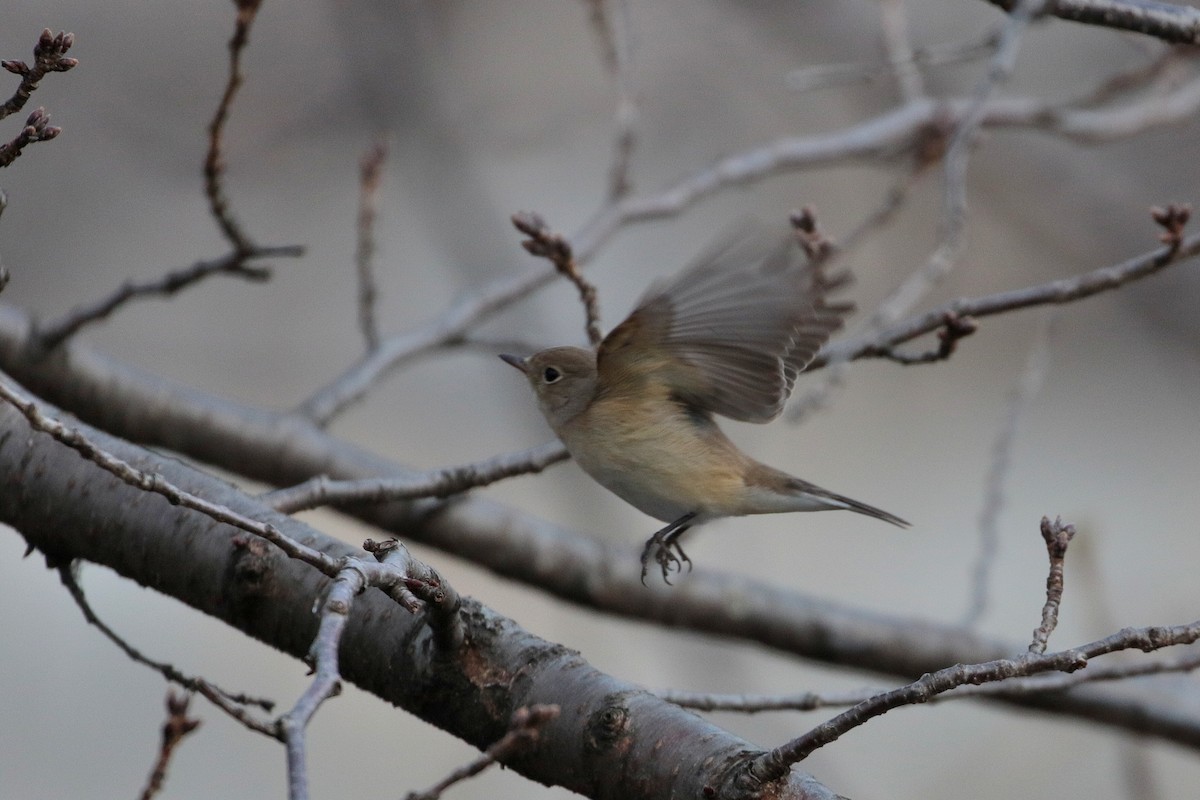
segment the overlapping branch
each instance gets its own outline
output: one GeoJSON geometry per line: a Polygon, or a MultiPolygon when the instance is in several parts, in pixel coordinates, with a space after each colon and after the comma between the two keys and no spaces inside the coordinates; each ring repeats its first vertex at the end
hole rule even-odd
{"type": "MultiPolygon", "coordinates": [[[[885,162],[926,149],[931,132],[952,130],[966,119],[976,104],[969,98],[938,100],[924,97],[847,128],[820,135],[784,138],[725,157],[658,192],[628,196],[606,207],[568,239],[576,265],[584,266],[613,235],[627,226],[676,215],[716,192],[790,171],[857,162],[885,162]]],[[[402,365],[437,348],[455,345],[467,339],[470,331],[491,316],[553,280],[556,272],[552,266],[537,265],[523,272],[499,278],[462,297],[431,322],[383,340],[378,348],[314,393],[297,410],[323,425],[366,394],[376,381],[402,365]]],[[[983,104],[978,124],[982,128],[1035,130],[1089,144],[1125,138],[1148,129],[1189,119],[1200,109],[1200,77],[1194,77],[1164,92],[1102,107],[1072,107],[1028,97],[995,97],[983,104]]]]}
{"type": "MultiPolygon", "coordinates": [[[[96,463],[77,459],[59,440],[30,431],[25,413],[0,403],[0,430],[23,434],[0,437],[0,469],[9,477],[0,490],[26,497],[61,497],[68,487],[89,487],[62,504],[32,504],[11,496],[0,503],[0,520],[23,532],[31,545],[59,559],[82,559],[109,566],[120,574],[175,597],[293,655],[304,656],[316,641],[326,667],[298,707],[297,722],[336,685],[335,673],[484,749],[503,737],[517,708],[558,704],[563,713],[548,722],[534,752],[509,757],[508,765],[533,779],[592,795],[602,792],[595,782],[619,781],[625,797],[649,800],[670,792],[699,797],[705,785],[724,795],[755,747],[639,689],[595,671],[574,652],[539,639],[475,601],[461,598],[462,610],[448,608],[444,616],[414,615],[377,592],[353,595],[359,581],[353,572],[369,568],[351,549],[292,519],[275,517],[282,535],[322,554],[346,572],[343,590],[331,593],[326,612],[314,622],[311,600],[330,585],[322,572],[271,551],[247,553],[242,530],[179,505],[160,504],[153,514],[139,513],[148,496],[140,485],[111,479],[97,481],[96,463]],[[456,638],[437,632],[451,620],[463,630],[456,638]],[[676,745],[663,753],[663,731],[677,734],[676,745]],[[597,719],[608,727],[598,738],[597,719]]],[[[157,483],[176,485],[247,518],[275,516],[226,483],[82,425],[77,434],[122,463],[139,462],[142,473],[162,476],[157,483]]],[[[775,797],[802,800],[833,800],[835,794],[805,774],[793,772],[770,787],[775,797]]]]}

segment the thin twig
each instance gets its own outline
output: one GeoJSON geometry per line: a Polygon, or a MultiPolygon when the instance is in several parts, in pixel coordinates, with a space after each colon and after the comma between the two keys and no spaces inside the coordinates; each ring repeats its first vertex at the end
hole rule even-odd
{"type": "Polygon", "coordinates": [[[592,346],[598,346],[603,337],[600,327],[597,294],[595,287],[581,275],[571,245],[564,237],[553,232],[541,216],[532,212],[520,212],[512,216],[513,227],[530,238],[522,241],[522,246],[533,255],[544,258],[553,263],[557,272],[572,282],[577,289],[585,310],[587,335],[592,346]]]}
{"type": "Polygon", "coordinates": [[[1196,58],[1194,53],[1167,45],[1163,45],[1160,51],[1143,64],[1137,65],[1126,71],[1114,74],[1075,101],[1072,105],[1078,108],[1096,107],[1112,101],[1121,95],[1143,89],[1158,79],[1170,75],[1173,67],[1179,67],[1187,60],[1196,58]]]}
{"type": "Polygon", "coordinates": [[[188,718],[187,713],[190,700],[189,695],[176,695],[173,690],[168,690],[166,702],[168,717],[162,728],[162,738],[159,753],[146,786],[141,795],[141,800],[150,800],[160,791],[165,780],[170,759],[181,740],[199,727],[201,723],[198,719],[188,718]]]}
{"type": "Polygon", "coordinates": [[[804,92],[851,83],[866,82],[876,82],[895,74],[896,69],[910,66],[919,69],[952,65],[974,60],[994,50],[998,37],[998,30],[986,32],[983,36],[966,41],[936,44],[912,49],[910,58],[903,63],[890,59],[882,63],[869,63],[849,62],[824,64],[794,69],[785,75],[785,84],[791,91],[804,92]]]}
{"type": "Polygon", "coordinates": [[[955,352],[959,341],[976,332],[979,327],[971,317],[963,317],[951,312],[946,314],[937,333],[938,345],[931,349],[915,354],[902,352],[894,347],[884,348],[880,356],[895,363],[907,366],[918,365],[925,365],[949,359],[955,352]]]}
{"type": "MultiPolygon", "coordinates": [[[[928,699],[929,706],[959,699],[1021,697],[1045,693],[1061,692],[1091,683],[1107,682],[1167,673],[1186,673],[1200,669],[1200,651],[1179,656],[1154,660],[1101,665],[1089,664],[1087,668],[1070,673],[1051,673],[1005,679],[997,682],[977,685],[963,685],[928,699]]],[[[863,689],[824,693],[806,692],[788,695],[724,694],[666,690],[655,693],[662,699],[683,707],[705,712],[720,711],[742,713],[781,711],[806,712],[823,708],[853,706],[865,702],[890,689],[864,688],[863,689]]]]}
{"type": "MultiPolygon", "coordinates": [[[[616,232],[628,226],[674,216],[717,191],[794,170],[862,160],[891,160],[929,141],[931,129],[957,124],[970,108],[969,101],[954,98],[938,102],[924,98],[847,128],[816,136],[779,139],[724,158],[658,192],[640,196],[631,195],[602,210],[570,238],[576,264],[585,264],[616,232]]],[[[462,297],[429,323],[383,340],[379,349],[358,361],[312,395],[296,411],[322,426],[367,393],[374,383],[394,369],[434,349],[461,341],[471,328],[553,280],[556,270],[538,266],[498,278],[462,297]]],[[[982,127],[1021,128],[1046,131],[1078,142],[1093,143],[1129,137],[1146,129],[1190,119],[1200,107],[1200,78],[1194,78],[1166,94],[1100,110],[1071,108],[1033,98],[1003,98],[988,102],[982,127]]]]}
{"type": "Polygon", "coordinates": [[[1000,86],[1007,82],[1015,68],[1023,36],[1031,20],[1040,13],[1045,0],[1016,0],[1007,24],[1002,30],[987,72],[976,88],[969,110],[958,124],[951,137],[945,154],[945,182],[943,204],[943,237],[957,250],[967,210],[966,189],[966,176],[969,151],[986,117],[989,102],[1000,86]]]}
{"type": "Polygon", "coordinates": [[[266,493],[258,499],[277,511],[289,514],[322,506],[350,503],[378,503],[429,497],[443,498],[514,476],[537,473],[549,466],[569,458],[565,448],[556,441],[532,449],[500,455],[478,462],[439,469],[407,476],[354,480],[331,480],[322,476],[295,486],[266,493]]]}
{"type": "Polygon", "coordinates": [[[667,690],[655,692],[657,696],[670,703],[698,711],[709,712],[719,711],[745,713],[749,714],[773,711],[810,711],[823,708],[853,706],[888,690],[870,687],[861,689],[824,693],[808,692],[778,695],[756,694],[724,694],[691,692],[676,690],[667,690]]]}
{"type": "Polygon", "coordinates": [[[895,78],[902,100],[909,101],[917,99],[925,95],[924,80],[916,63],[908,26],[908,13],[905,0],[882,0],[879,7],[883,37],[883,41],[888,63],[895,78]]]}
{"type": "Polygon", "coordinates": [[[0,168],[8,167],[19,157],[26,146],[33,143],[48,141],[57,137],[61,132],[61,128],[49,125],[50,118],[43,107],[37,107],[28,117],[25,125],[14,139],[6,143],[0,145],[0,168]]]}
{"type": "Polygon", "coordinates": [[[999,542],[999,519],[1004,503],[1004,488],[1011,466],[1013,453],[1022,420],[1041,390],[1050,364],[1050,349],[1057,313],[1052,312],[1045,317],[1036,335],[1020,377],[1010,399],[1004,421],[993,442],[992,455],[984,485],[984,498],[979,517],[979,547],[971,579],[971,598],[962,623],[966,628],[975,625],[982,617],[987,607],[989,579],[999,542]]]}
{"type": "Polygon", "coordinates": [[[237,7],[235,31],[228,44],[229,54],[229,67],[227,81],[220,101],[208,128],[209,140],[203,167],[205,195],[209,202],[210,211],[226,239],[237,253],[246,253],[254,249],[253,243],[232,215],[223,187],[224,163],[222,148],[224,131],[233,101],[243,81],[241,69],[241,57],[249,39],[249,34],[262,0],[234,0],[237,7]]]}
{"type": "Polygon", "coordinates": [[[142,282],[127,281],[111,294],[95,302],[72,309],[61,318],[38,326],[35,333],[37,346],[47,351],[56,347],[87,325],[106,318],[128,302],[157,296],[168,297],[212,275],[225,273],[251,280],[266,280],[270,275],[269,268],[250,266],[246,262],[251,259],[274,257],[300,257],[305,250],[298,246],[280,246],[276,247],[257,247],[247,253],[231,252],[218,258],[198,261],[187,267],[169,272],[158,278],[142,282]]]}
{"type": "Polygon", "coordinates": [[[353,561],[348,561],[330,585],[320,611],[318,632],[309,650],[308,662],[314,666],[315,677],[290,711],[282,716],[277,723],[287,754],[287,768],[289,788],[289,800],[308,800],[307,749],[306,727],[322,703],[327,699],[341,692],[341,679],[338,663],[338,651],[354,598],[365,588],[367,577],[353,561]]]}
{"type": "Polygon", "coordinates": [[[78,59],[64,55],[74,44],[74,33],[62,32],[55,35],[48,27],[41,32],[38,41],[33,50],[34,63],[31,67],[22,60],[0,60],[0,67],[9,72],[21,76],[21,81],[13,95],[0,106],[0,120],[19,111],[25,106],[41,79],[51,72],[65,72],[78,65],[78,59]]]}
{"type": "Polygon", "coordinates": [[[382,171],[388,155],[387,140],[380,135],[362,158],[360,164],[360,182],[359,209],[357,221],[357,245],[355,258],[358,278],[358,305],[360,326],[368,352],[378,348],[380,339],[376,314],[376,289],[372,261],[375,250],[374,225],[377,212],[378,193],[382,179],[382,171]]]}
{"type": "Polygon", "coordinates": [[[227,714],[251,730],[274,738],[278,737],[274,727],[251,716],[244,706],[256,706],[268,712],[274,708],[274,701],[253,697],[240,693],[231,693],[202,678],[186,675],[170,664],[154,660],[144,655],[108,626],[94,611],[75,575],[71,565],[60,565],[57,569],[61,580],[88,623],[94,626],[132,660],[156,670],[167,680],[177,684],[185,689],[199,693],[227,714]]]}
{"type": "Polygon", "coordinates": [[[1065,304],[1118,288],[1128,283],[1148,277],[1169,266],[1200,254],[1200,233],[1180,239],[1178,246],[1165,246],[1116,264],[1070,278],[974,298],[962,298],[896,324],[876,334],[866,334],[832,343],[822,350],[807,369],[812,370],[830,363],[872,357],[887,357],[895,346],[939,329],[944,325],[948,314],[975,319],[1035,306],[1065,304]]]}
{"type": "Polygon", "coordinates": [[[560,710],[558,705],[534,705],[517,709],[513,714],[508,731],[503,737],[492,745],[477,759],[459,768],[430,788],[419,792],[409,792],[404,800],[438,800],[444,791],[459,782],[478,774],[493,764],[531,749],[537,745],[541,728],[558,716],[560,710]]]}
{"type": "Polygon", "coordinates": [[[1047,548],[1050,564],[1046,585],[1046,599],[1043,607],[1041,625],[1033,632],[1033,638],[1028,650],[1031,654],[1040,655],[1045,652],[1049,638],[1056,627],[1064,588],[1064,561],[1068,546],[1076,532],[1073,525],[1062,523],[1061,518],[1057,518],[1052,523],[1048,517],[1042,517],[1040,529],[1047,548]]]}
{"type": "Polygon", "coordinates": [[[1027,653],[1012,659],[1001,659],[973,665],[956,665],[930,673],[907,685],[875,696],[838,715],[801,736],[753,760],[748,769],[753,776],[764,783],[775,780],[817,749],[836,740],[849,731],[884,713],[902,706],[924,703],[936,696],[961,686],[995,682],[1014,677],[1023,677],[1051,671],[1072,672],[1086,668],[1092,658],[1118,651],[1136,649],[1148,652],[1175,645],[1190,644],[1200,639],[1200,620],[1185,625],[1126,628],[1108,637],[1074,648],[1050,654],[1027,653]]]}
{"type": "MultiPolygon", "coordinates": [[[[899,176],[889,189],[882,201],[835,245],[839,254],[843,258],[868,239],[868,235],[883,228],[893,222],[906,201],[912,189],[921,178],[930,172],[928,166],[933,162],[919,158],[914,166],[899,176]]],[[[810,414],[824,408],[839,389],[843,388],[848,370],[846,363],[828,364],[819,381],[809,385],[804,394],[792,399],[786,411],[786,419],[796,425],[810,414]]]]}
{"type": "Polygon", "coordinates": [[[1008,80],[1014,68],[1022,36],[1034,12],[1040,7],[1043,0],[1020,0],[999,38],[986,74],[978,84],[963,113],[956,122],[945,144],[943,164],[943,194],[940,243],[924,264],[899,285],[879,307],[868,322],[868,328],[877,329],[893,323],[907,313],[958,265],[966,246],[967,191],[966,180],[970,149],[986,118],[990,101],[1000,86],[1008,80]]]}
{"type": "Polygon", "coordinates": [[[310,565],[327,575],[334,575],[339,567],[335,559],[287,536],[272,524],[251,519],[227,507],[197,496],[174,485],[157,473],[144,472],[100,448],[79,431],[63,424],[44,413],[36,401],[24,395],[4,381],[0,379],[0,399],[9,403],[24,415],[32,428],[45,433],[124,482],[141,490],[163,495],[170,503],[197,511],[220,523],[231,525],[260,537],[276,545],[287,555],[310,565]]]}
{"type": "Polygon", "coordinates": [[[636,143],[636,128],[638,112],[632,81],[632,50],[628,0],[590,0],[592,24],[603,49],[604,62],[615,83],[616,91],[616,109],[614,115],[614,138],[613,155],[609,176],[608,202],[614,202],[628,194],[631,188],[629,173],[632,156],[636,143]]]}

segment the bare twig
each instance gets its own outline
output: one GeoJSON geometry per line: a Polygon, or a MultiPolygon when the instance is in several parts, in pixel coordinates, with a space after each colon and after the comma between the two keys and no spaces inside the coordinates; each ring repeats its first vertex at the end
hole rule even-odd
{"type": "Polygon", "coordinates": [[[1032,641],[1028,649],[1029,653],[1039,655],[1044,653],[1050,636],[1057,625],[1058,615],[1063,592],[1064,570],[1064,561],[1068,546],[1075,533],[1074,525],[1062,523],[1061,518],[1057,518],[1052,523],[1048,517],[1042,517],[1040,529],[1048,551],[1050,566],[1046,584],[1046,600],[1043,607],[1041,625],[1034,631],[1032,641]]]}
{"type": "Polygon", "coordinates": [[[1177,250],[1183,244],[1183,232],[1190,218],[1191,208],[1187,205],[1168,204],[1164,207],[1151,207],[1151,216],[1155,223],[1164,229],[1159,239],[1169,247],[1177,250]]]}
{"type": "Polygon", "coordinates": [[[438,347],[460,343],[468,330],[486,318],[552,280],[557,273],[552,269],[548,270],[539,262],[527,270],[492,281],[480,291],[459,299],[429,324],[383,340],[378,349],[367,354],[338,377],[315,393],[297,409],[297,413],[320,425],[326,424],[352,403],[364,396],[379,378],[403,364],[438,347]]]}
{"type": "MultiPolygon", "coordinates": [[[[1053,0],[1046,12],[1062,19],[1148,35],[1173,43],[1200,43],[1200,9],[1150,0],[1053,0]]],[[[986,0],[992,4],[1010,12],[1019,5],[1020,0],[986,0]]]]}
{"type": "Polygon", "coordinates": [[[378,191],[382,180],[382,170],[387,158],[388,151],[386,138],[380,136],[362,158],[360,164],[360,188],[357,230],[356,267],[357,265],[359,323],[369,352],[378,348],[380,339],[375,310],[376,292],[372,261],[375,250],[374,227],[377,210],[378,191]]]}
{"type": "Polygon", "coordinates": [[[977,59],[994,50],[998,37],[998,31],[990,31],[980,37],[966,41],[937,44],[912,49],[908,60],[899,62],[891,58],[883,63],[865,63],[849,62],[818,65],[795,69],[785,75],[785,85],[795,92],[805,92],[827,87],[860,82],[877,82],[888,76],[894,76],[897,69],[911,67],[921,69],[957,64],[977,59]]]}
{"type": "MultiPolygon", "coordinates": [[[[975,685],[963,685],[928,699],[930,705],[952,700],[972,698],[1009,698],[1064,691],[1087,684],[1169,673],[1185,673],[1200,669],[1200,651],[1169,658],[1104,665],[1089,664],[1088,668],[1069,673],[1054,673],[1004,679],[998,682],[975,685]]],[[[781,711],[803,712],[829,707],[855,706],[889,690],[876,688],[823,693],[807,692],[789,695],[724,694],[688,692],[673,690],[655,692],[664,700],[693,710],[750,713],[781,711]]]]}
{"type": "Polygon", "coordinates": [[[744,713],[756,713],[772,711],[810,711],[823,708],[853,706],[888,690],[868,687],[862,689],[823,693],[809,692],[780,695],[754,694],[727,694],[705,693],[670,690],[659,691],[655,693],[664,700],[683,707],[705,712],[724,711],[744,713]]]}
{"type": "Polygon", "coordinates": [[[442,498],[518,475],[538,473],[547,467],[569,457],[564,447],[557,441],[536,448],[497,456],[480,462],[444,468],[408,476],[339,481],[318,477],[296,486],[267,493],[259,499],[279,512],[289,514],[326,505],[353,503],[377,503],[428,497],[442,498]]]}
{"type": "Polygon", "coordinates": [[[48,28],[43,30],[33,51],[35,63],[31,66],[20,60],[0,60],[0,68],[21,77],[21,81],[13,95],[0,108],[0,120],[19,111],[25,106],[41,79],[51,72],[65,72],[78,65],[78,59],[64,55],[74,43],[74,33],[61,32],[56,35],[48,28]]]}
{"type": "Polygon", "coordinates": [[[1007,82],[1014,70],[1023,35],[1031,19],[1041,10],[1044,0],[1017,0],[1008,23],[1002,30],[986,74],[977,86],[966,111],[953,130],[945,150],[942,220],[942,243],[924,266],[896,291],[895,295],[884,307],[893,317],[876,314],[876,322],[884,324],[890,323],[908,311],[922,295],[946,276],[958,262],[965,246],[965,230],[967,210],[966,177],[970,150],[987,116],[989,102],[1000,86],[1007,82]]]}
{"type": "Polygon", "coordinates": [[[1079,108],[1096,107],[1112,101],[1121,95],[1144,88],[1165,75],[1170,76],[1173,67],[1179,67],[1187,60],[1194,58],[1194,53],[1163,44],[1158,53],[1149,58],[1145,63],[1137,65],[1126,71],[1114,74],[1075,101],[1073,105],[1079,108]]]}
{"type": "Polygon", "coordinates": [[[1036,335],[1024,368],[1010,399],[1004,421],[993,444],[992,455],[984,485],[984,499],[979,518],[979,546],[971,581],[971,597],[962,624],[969,627],[977,623],[982,617],[987,605],[989,578],[999,541],[999,518],[1004,502],[1004,485],[1008,475],[1021,422],[1030,405],[1040,392],[1049,366],[1051,341],[1057,316],[1054,312],[1046,316],[1036,335]]]}
{"type": "Polygon", "coordinates": [[[880,4],[881,25],[887,61],[892,71],[902,98],[907,102],[925,95],[924,81],[916,62],[908,28],[908,14],[905,0],[883,0],[880,4]]]}
{"type": "Polygon", "coordinates": [[[357,562],[348,560],[329,587],[321,607],[318,632],[310,648],[308,660],[314,667],[315,677],[308,688],[297,701],[291,710],[278,720],[278,727],[287,752],[289,800],[307,800],[309,795],[306,763],[307,751],[306,727],[324,700],[340,693],[341,679],[338,664],[338,650],[354,599],[366,586],[367,576],[357,568],[357,562]]]}
{"type": "Polygon", "coordinates": [[[277,737],[274,727],[249,715],[245,706],[256,706],[268,712],[274,708],[274,701],[249,696],[242,693],[231,693],[202,678],[188,676],[169,664],[151,659],[132,646],[100,619],[91,606],[70,565],[61,565],[56,568],[61,580],[89,624],[94,626],[132,660],[156,670],[167,680],[177,684],[191,692],[199,693],[227,714],[251,730],[272,737],[277,737]]]}
{"type": "Polygon", "coordinates": [[[763,783],[777,779],[817,749],[838,739],[847,732],[875,717],[902,706],[923,703],[938,695],[961,686],[996,682],[1015,677],[1023,677],[1054,671],[1071,673],[1086,668],[1092,658],[1121,650],[1136,649],[1148,652],[1175,645],[1190,644],[1200,639],[1200,620],[1184,625],[1124,629],[1110,636],[1072,649],[1050,654],[1027,653],[1012,659],[1003,659],[972,665],[956,665],[928,674],[905,686],[877,695],[818,726],[801,736],[753,760],[748,771],[763,783]]]}
{"type": "MultiPolygon", "coordinates": [[[[242,82],[241,57],[261,0],[234,0],[238,10],[235,32],[229,43],[230,58],[228,79],[220,102],[208,129],[209,139],[204,164],[205,193],[214,219],[233,248],[232,252],[219,258],[201,261],[153,280],[139,283],[128,281],[107,297],[69,312],[61,319],[38,327],[38,346],[45,350],[53,349],[86,325],[106,317],[131,300],[153,296],[169,296],[211,275],[230,274],[252,280],[264,280],[270,276],[270,268],[250,263],[268,257],[299,257],[304,249],[296,246],[262,247],[255,245],[233,217],[223,187],[224,166],[222,152],[222,139],[232,103],[242,82]]],[[[70,45],[71,34],[60,34],[54,41],[65,40],[64,52],[70,45]]],[[[57,129],[48,129],[49,138],[57,134],[57,129]]],[[[50,34],[46,30],[43,40],[50,34]]]]}
{"type": "Polygon", "coordinates": [[[826,236],[818,224],[815,214],[815,210],[810,206],[806,206],[789,213],[789,220],[795,240],[804,252],[810,264],[820,266],[832,258],[839,248],[826,236]]]}
{"type": "Polygon", "coordinates": [[[598,346],[603,337],[600,327],[597,294],[594,286],[582,276],[576,263],[571,244],[562,236],[551,231],[544,219],[534,212],[520,212],[512,216],[513,227],[530,238],[522,241],[522,246],[533,255],[544,258],[553,263],[557,272],[572,282],[578,290],[586,315],[586,330],[591,345],[598,346]]]}
{"type": "Polygon", "coordinates": [[[4,381],[0,379],[0,398],[10,404],[23,414],[33,429],[46,433],[127,484],[162,496],[174,505],[179,505],[199,512],[218,522],[231,525],[260,537],[276,545],[287,555],[310,565],[327,575],[335,575],[339,566],[336,560],[321,552],[288,537],[273,525],[253,520],[226,507],[197,496],[174,485],[158,474],[144,472],[98,447],[80,432],[46,415],[34,400],[24,395],[4,381]]]}
{"type": "Polygon", "coordinates": [[[892,223],[907,200],[913,187],[929,172],[928,166],[933,162],[928,159],[918,159],[914,165],[904,170],[894,181],[885,194],[883,198],[870,212],[839,240],[838,248],[843,254],[852,251],[866,240],[870,234],[877,232],[892,223]]]}
{"type": "MultiPolygon", "coordinates": [[[[817,136],[780,139],[724,158],[657,193],[627,197],[600,212],[570,239],[577,266],[585,264],[606,241],[625,226],[673,216],[719,190],[794,170],[845,162],[892,159],[929,141],[931,129],[955,125],[969,109],[969,101],[923,99],[847,128],[817,136]]],[[[537,266],[502,277],[459,299],[430,323],[385,339],[378,350],[361,359],[303,403],[297,412],[322,425],[363,396],[378,379],[405,363],[436,348],[460,342],[471,328],[553,280],[555,270],[537,266]]],[[[1150,128],[1190,119],[1200,107],[1200,78],[1195,78],[1162,95],[1104,109],[1075,109],[1033,98],[1006,98],[989,101],[981,126],[1040,130],[1080,142],[1092,143],[1128,137],[1150,128]]]]}
{"type": "Polygon", "coordinates": [[[227,81],[220,101],[208,128],[208,147],[203,166],[205,186],[205,195],[209,202],[210,211],[226,239],[238,254],[252,252],[254,244],[232,215],[223,187],[224,163],[222,148],[223,135],[233,101],[243,81],[241,69],[241,57],[249,39],[249,34],[262,0],[235,0],[237,14],[234,33],[229,42],[229,67],[227,81]]]}
{"type": "Polygon", "coordinates": [[[558,705],[535,705],[521,708],[514,712],[508,732],[474,761],[456,770],[427,790],[406,794],[406,800],[438,800],[444,791],[459,782],[478,774],[491,765],[533,748],[537,744],[542,727],[557,717],[560,709],[558,705]]]}
{"type": "Polygon", "coordinates": [[[979,328],[972,318],[960,316],[948,311],[937,334],[939,342],[937,347],[917,354],[903,353],[893,347],[887,348],[879,355],[895,363],[908,366],[929,364],[949,359],[955,351],[958,341],[974,333],[979,328]]]}
{"type": "Polygon", "coordinates": [[[592,24],[603,49],[604,62],[614,81],[617,95],[614,122],[615,131],[612,163],[610,169],[608,199],[612,203],[627,195],[631,188],[629,173],[631,159],[636,143],[636,128],[638,112],[632,81],[632,50],[628,0],[589,0],[592,24]]]}
{"type": "Polygon", "coordinates": [[[827,364],[867,357],[887,357],[893,347],[941,328],[948,314],[978,319],[984,317],[1030,307],[1069,303],[1111,290],[1154,274],[1166,267],[1200,254],[1200,234],[1182,238],[1177,246],[1165,246],[1119,263],[1071,278],[975,298],[962,298],[894,325],[876,334],[870,333],[828,344],[807,369],[812,370],[827,364]]]}
{"type": "Polygon", "coordinates": [[[0,168],[7,167],[20,156],[24,148],[32,143],[48,141],[58,136],[61,132],[61,128],[49,125],[49,116],[42,107],[37,107],[28,117],[25,125],[14,139],[6,143],[0,145],[0,168]]]}
{"type": "Polygon", "coordinates": [[[176,695],[173,690],[168,690],[166,704],[168,712],[168,717],[162,728],[162,739],[157,760],[141,796],[141,800],[150,800],[160,791],[165,780],[169,761],[176,747],[186,736],[194,731],[201,723],[199,719],[188,718],[187,713],[190,700],[189,695],[176,695]]]}
{"type": "Polygon", "coordinates": [[[303,255],[304,249],[298,246],[281,246],[277,247],[257,247],[247,253],[231,252],[218,258],[198,261],[187,267],[169,272],[158,278],[143,282],[127,281],[111,294],[95,302],[72,309],[60,319],[38,325],[36,331],[37,346],[45,350],[53,349],[87,325],[106,318],[129,301],[159,296],[169,296],[214,274],[236,274],[249,280],[266,280],[270,273],[266,268],[248,266],[247,260],[272,257],[297,257],[303,255]]]}
{"type": "MultiPolygon", "coordinates": [[[[843,238],[836,245],[837,250],[843,257],[865,241],[869,234],[890,224],[903,206],[912,188],[923,175],[929,174],[930,160],[918,158],[914,166],[903,173],[892,185],[881,202],[843,238]]],[[[846,362],[830,363],[819,380],[809,385],[804,394],[793,398],[786,411],[786,420],[797,425],[808,415],[826,406],[838,390],[843,387],[848,369],[846,362]]]]}

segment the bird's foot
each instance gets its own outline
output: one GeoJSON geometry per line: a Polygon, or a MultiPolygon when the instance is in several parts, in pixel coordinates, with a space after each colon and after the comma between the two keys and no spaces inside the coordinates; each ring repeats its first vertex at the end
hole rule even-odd
{"type": "Polygon", "coordinates": [[[642,583],[646,586],[646,580],[652,555],[655,562],[659,565],[665,583],[671,586],[670,575],[674,573],[682,573],[685,563],[689,572],[692,570],[692,562],[680,545],[677,536],[671,536],[669,528],[655,534],[647,541],[641,556],[642,569],[641,576],[642,583]]]}

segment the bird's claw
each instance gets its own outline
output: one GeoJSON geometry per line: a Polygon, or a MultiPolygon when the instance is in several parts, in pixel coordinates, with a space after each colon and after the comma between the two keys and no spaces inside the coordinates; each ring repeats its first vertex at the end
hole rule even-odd
{"type": "Polygon", "coordinates": [[[690,573],[693,566],[690,558],[682,548],[677,539],[664,536],[660,532],[647,540],[645,547],[641,556],[642,569],[641,576],[641,582],[645,585],[652,553],[654,560],[660,567],[664,581],[667,585],[673,585],[670,580],[670,574],[675,573],[682,573],[684,564],[690,573]]]}

